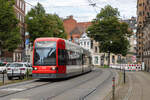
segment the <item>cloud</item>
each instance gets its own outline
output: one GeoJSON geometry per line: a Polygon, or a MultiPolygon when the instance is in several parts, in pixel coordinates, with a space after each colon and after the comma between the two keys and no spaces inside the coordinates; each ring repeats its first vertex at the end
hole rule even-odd
{"type": "MultiPolygon", "coordinates": [[[[96,17],[96,15],[100,10],[100,8],[102,8],[106,5],[108,4],[114,7],[119,9],[121,17],[125,17],[128,18],[132,16],[136,16],[136,8],[137,0],[91,0],[92,2],[97,4],[97,7],[95,7],[89,6],[90,3],[86,0],[26,0],[26,1],[35,6],[37,2],[38,1],[43,5],[47,13],[55,13],[59,15],[61,17],[65,17],[71,15],[75,16],[75,19],[79,21],[90,21],[96,17]]],[[[27,10],[28,12],[31,7],[32,6],[27,5],[27,10]]]]}

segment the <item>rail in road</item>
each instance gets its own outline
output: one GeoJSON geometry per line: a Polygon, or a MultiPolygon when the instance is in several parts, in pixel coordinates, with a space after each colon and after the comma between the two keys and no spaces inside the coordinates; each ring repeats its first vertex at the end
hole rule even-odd
{"type": "MultiPolygon", "coordinates": [[[[55,95],[52,96],[47,98],[49,100],[53,99],[54,98],[59,95],[60,95],[65,92],[68,91],[69,91],[69,90],[81,85],[82,84],[87,83],[85,82],[91,81],[97,77],[101,74],[102,74],[102,71],[99,71],[98,74],[97,74],[93,76],[89,79],[83,81],[73,86],[62,91],[61,91],[55,95]]],[[[80,98],[80,100],[84,100],[85,96],[86,97],[94,91],[96,89],[92,90],[86,95],[80,98]]]]}
{"type": "Polygon", "coordinates": [[[37,79],[35,79],[30,81],[24,82],[19,83],[6,86],[0,87],[0,97],[3,97],[13,94],[24,91],[32,89],[38,87],[48,84],[53,83],[51,82],[47,82],[41,81],[37,79]]]}
{"type": "Polygon", "coordinates": [[[106,78],[108,79],[106,79],[101,83],[99,84],[93,89],[88,93],[79,99],[80,100],[86,100],[87,97],[88,99],[88,96],[95,92],[102,84],[106,83],[106,80],[107,82],[109,78],[113,76],[113,72],[111,71],[110,70],[111,74],[109,75],[110,76],[106,78]]]}
{"type": "MultiPolygon", "coordinates": [[[[96,96],[95,95],[98,91],[98,95],[102,97],[104,96],[99,95],[99,92],[107,93],[109,92],[105,90],[110,90],[111,88],[111,80],[114,75],[115,75],[113,71],[111,71],[111,68],[109,71],[100,69],[95,69],[90,73],[89,73],[76,77],[75,77],[68,79],[59,81],[55,81],[47,80],[46,81],[36,80],[29,81],[27,82],[19,83],[12,85],[8,86],[0,87],[0,100],[10,100],[13,98],[29,98],[26,100],[97,100],[92,98],[92,96],[96,96]],[[105,85],[110,85],[110,89],[109,87],[107,87],[108,89],[105,88],[105,85]],[[30,97],[25,97],[28,95],[30,97]],[[68,96],[69,94],[69,98],[68,96]],[[106,78],[103,78],[104,77],[106,78]],[[102,91],[99,91],[100,90],[102,91]],[[73,95],[70,95],[71,94],[73,95]],[[89,98],[91,99],[88,99],[89,98]]],[[[15,99],[18,100],[20,99],[15,99]]],[[[100,100],[102,99],[97,99],[100,100]]],[[[106,93],[105,95],[107,95],[106,93]]]]}
{"type": "MultiPolygon", "coordinates": [[[[41,82],[43,81],[36,79],[32,81],[31,81],[18,84],[10,85],[11,86],[1,87],[0,90],[0,97],[3,97],[13,94],[24,91],[32,89],[38,87],[49,84],[53,83],[55,81],[46,82],[48,81],[44,82],[45,81],[41,82]]],[[[101,73],[101,71],[99,71],[98,74],[89,79],[85,80],[78,84],[77,84],[74,86],[70,88],[65,89],[67,90],[61,91],[61,92],[56,94],[55,96],[49,97],[47,98],[50,99],[51,99],[61,94],[61,93],[71,89],[82,84],[86,83],[86,82],[91,80],[100,75],[101,73]]]]}

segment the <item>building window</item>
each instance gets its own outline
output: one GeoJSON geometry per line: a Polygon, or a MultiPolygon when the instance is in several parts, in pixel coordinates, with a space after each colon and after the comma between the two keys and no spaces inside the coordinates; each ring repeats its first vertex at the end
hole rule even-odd
{"type": "Polygon", "coordinates": [[[22,1],[20,0],[20,4],[19,7],[20,9],[22,5],[22,1]]]}
{"type": "Polygon", "coordinates": [[[141,2],[139,5],[140,6],[142,6],[141,2]]]}
{"type": "Polygon", "coordinates": [[[147,16],[150,17],[150,13],[148,12],[147,11],[147,16]]]}
{"type": "Polygon", "coordinates": [[[93,49],[93,40],[91,40],[91,49],[93,49]]]}
{"type": "Polygon", "coordinates": [[[80,42],[80,45],[82,45],[82,42],[80,42]]]}
{"type": "Polygon", "coordinates": [[[20,15],[18,11],[17,13],[17,18],[18,20],[20,15]]]}
{"type": "Polygon", "coordinates": [[[15,0],[15,5],[17,5],[17,0],[15,0]]]}
{"type": "Polygon", "coordinates": [[[97,64],[98,64],[98,56],[95,56],[94,63],[97,64]]]}
{"type": "Polygon", "coordinates": [[[86,46],[86,42],[84,42],[84,46],[86,46]]]}
{"type": "Polygon", "coordinates": [[[22,10],[24,11],[25,4],[23,2],[22,5],[22,10]]]}
{"type": "Polygon", "coordinates": [[[20,14],[19,20],[22,21],[22,15],[20,14]]]}
{"type": "Polygon", "coordinates": [[[22,17],[22,23],[24,23],[24,17],[22,17]]]}
{"type": "Polygon", "coordinates": [[[95,46],[95,53],[97,53],[97,46],[95,46]]]}
{"type": "Polygon", "coordinates": [[[112,63],[115,63],[115,56],[112,56],[112,63]]]}
{"type": "Polygon", "coordinates": [[[17,5],[19,8],[19,0],[17,0],[17,5]]]}
{"type": "Polygon", "coordinates": [[[147,4],[149,4],[149,0],[147,0],[147,4]]]}
{"type": "Polygon", "coordinates": [[[140,10],[139,15],[140,16],[142,16],[142,12],[140,10]]]}
{"type": "Polygon", "coordinates": [[[89,46],[89,42],[87,42],[87,46],[89,46]]]}

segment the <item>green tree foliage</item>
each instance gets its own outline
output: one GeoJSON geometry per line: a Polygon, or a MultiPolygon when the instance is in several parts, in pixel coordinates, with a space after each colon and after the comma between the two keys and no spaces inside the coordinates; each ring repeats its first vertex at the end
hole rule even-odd
{"type": "Polygon", "coordinates": [[[118,16],[119,16],[119,12],[118,9],[114,8],[113,8],[109,5],[106,6],[101,10],[99,14],[97,14],[97,18],[92,21],[93,25],[89,27],[87,31],[89,37],[93,38],[100,43],[100,48],[101,52],[106,52],[106,53],[110,52],[116,54],[122,54],[124,56],[126,55],[130,46],[129,43],[128,39],[131,35],[131,30],[130,32],[128,24],[124,22],[120,22],[118,16]]]}
{"type": "Polygon", "coordinates": [[[13,1],[15,0],[0,0],[0,49],[5,50],[12,51],[16,49],[21,42],[20,39],[20,35],[19,31],[18,22],[19,22],[16,17],[15,14],[13,6],[15,2],[13,1]]]}
{"type": "Polygon", "coordinates": [[[41,37],[55,37],[66,38],[66,34],[64,32],[63,21],[55,14],[46,14],[44,9],[42,5],[39,3],[38,2],[37,6],[31,9],[26,16],[27,30],[29,33],[30,37],[30,41],[33,42],[36,38],[41,37]]]}

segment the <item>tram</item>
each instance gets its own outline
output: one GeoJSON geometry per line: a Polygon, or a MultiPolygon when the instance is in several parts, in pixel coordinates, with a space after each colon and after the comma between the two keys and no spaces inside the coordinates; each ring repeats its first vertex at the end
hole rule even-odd
{"type": "Polygon", "coordinates": [[[33,64],[32,77],[34,78],[38,78],[42,79],[43,78],[50,79],[61,78],[65,78],[77,75],[88,72],[92,70],[91,62],[92,60],[91,53],[87,50],[78,45],[63,39],[59,38],[38,38],[34,41],[33,50],[33,64]]]}

